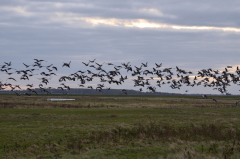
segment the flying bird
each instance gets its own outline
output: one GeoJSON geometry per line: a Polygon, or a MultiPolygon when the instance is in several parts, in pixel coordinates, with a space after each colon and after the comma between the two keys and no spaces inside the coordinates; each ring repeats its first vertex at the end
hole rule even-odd
{"type": "Polygon", "coordinates": [[[70,65],[71,61],[68,63],[63,63],[62,67],[64,67],[65,66],[70,68],[70,65]]]}
{"type": "Polygon", "coordinates": [[[217,100],[213,98],[211,99],[215,102],[217,102],[217,100]]]}
{"type": "Polygon", "coordinates": [[[162,66],[162,63],[160,64],[155,63],[157,69],[158,68],[162,66]]]}
{"type": "Polygon", "coordinates": [[[16,81],[16,79],[12,77],[11,77],[6,80],[11,79],[15,81],[16,81]]]}
{"type": "Polygon", "coordinates": [[[23,63],[26,68],[27,68],[31,65],[28,65],[24,63],[23,63]]]}

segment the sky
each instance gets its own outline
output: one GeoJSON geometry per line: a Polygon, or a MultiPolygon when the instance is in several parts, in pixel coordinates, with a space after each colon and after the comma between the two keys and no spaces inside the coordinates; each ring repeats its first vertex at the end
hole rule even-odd
{"type": "MultiPolygon", "coordinates": [[[[20,69],[25,69],[23,63],[28,64],[32,64],[35,59],[43,59],[47,61],[46,64],[53,64],[60,68],[57,75],[67,75],[78,70],[84,70],[88,69],[81,63],[96,59],[97,63],[109,62],[119,65],[122,63],[130,62],[132,66],[139,66],[143,63],[148,62],[149,68],[154,67],[156,63],[162,63],[163,67],[177,67],[196,73],[200,70],[210,68],[221,71],[227,66],[233,66],[233,72],[239,64],[240,40],[240,1],[236,0],[231,0],[231,2],[224,0],[199,0],[191,1],[183,0],[179,1],[175,0],[136,0],[122,1],[102,0],[98,1],[88,0],[9,0],[0,2],[0,65],[12,61],[12,67],[20,69]],[[71,61],[71,69],[62,67],[63,63],[71,61]]],[[[189,89],[191,93],[219,93],[209,88],[198,87],[189,89]]],[[[158,91],[168,92],[185,93],[186,88],[179,91],[173,90],[168,87],[161,87],[158,91]]],[[[122,86],[112,86],[112,88],[124,88],[135,89],[131,80],[122,86]]],[[[232,94],[239,94],[239,85],[233,85],[230,89],[232,94]]],[[[2,71],[0,80],[5,81],[7,77],[2,71]]],[[[19,84],[25,85],[24,81],[18,81],[19,84]]],[[[51,82],[57,88],[58,83],[51,82]]],[[[32,79],[30,83],[34,83],[36,79],[32,79]]],[[[124,73],[130,77],[131,74],[124,73]]]]}

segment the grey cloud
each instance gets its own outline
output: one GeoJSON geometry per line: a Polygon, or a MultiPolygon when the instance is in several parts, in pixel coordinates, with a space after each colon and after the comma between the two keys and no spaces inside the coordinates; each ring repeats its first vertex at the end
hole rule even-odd
{"type": "Polygon", "coordinates": [[[5,33],[0,36],[6,40],[8,44],[4,43],[1,47],[4,51],[9,52],[12,50],[13,54],[17,52],[33,58],[35,56],[41,56],[47,58],[49,55],[61,57],[69,56],[67,60],[71,60],[71,56],[84,55],[96,55],[103,61],[106,58],[115,60],[120,59],[124,60],[130,56],[132,60],[138,59],[139,62],[150,60],[154,63],[155,60],[160,62],[175,63],[189,63],[196,62],[195,67],[203,67],[201,63],[209,63],[212,65],[228,63],[230,63],[225,61],[230,61],[237,64],[238,60],[232,57],[237,56],[240,49],[238,46],[240,39],[239,37],[231,35],[220,36],[213,33],[203,32],[197,33],[171,32],[137,29],[126,29],[122,30],[121,28],[115,29],[107,28],[85,29],[77,30],[79,29],[60,29],[62,30],[54,29],[40,29],[36,32],[35,28],[26,28],[23,27],[19,30],[13,31],[9,28],[5,28],[5,33]],[[210,62],[214,59],[214,63],[210,62]],[[230,53],[232,56],[228,56],[230,53]]]}
{"type": "Polygon", "coordinates": [[[49,16],[54,16],[55,13],[61,13],[66,14],[71,13],[78,14],[79,17],[92,17],[109,18],[132,19],[144,19],[155,22],[177,25],[195,26],[204,26],[227,27],[240,27],[240,21],[238,17],[240,13],[239,6],[240,2],[235,0],[228,3],[225,1],[221,1],[217,0],[213,1],[177,1],[173,0],[167,1],[157,1],[153,0],[149,2],[150,1],[110,1],[83,1],[79,2],[73,1],[19,1],[21,2],[13,1],[9,1],[8,3],[2,2],[0,3],[2,7],[7,6],[18,6],[25,8],[27,12],[33,13],[33,16],[26,17],[20,15],[16,13],[11,13],[11,11],[0,11],[2,15],[6,15],[1,17],[1,21],[5,22],[10,23],[11,21],[16,23],[17,21],[28,24],[27,22],[35,22],[38,26],[41,22],[43,26],[47,23],[57,23],[49,20],[49,16]],[[149,12],[143,10],[143,9],[152,8],[159,10],[163,15],[159,15],[149,12]],[[57,8],[57,3],[64,4],[58,7],[57,8]]]}
{"type": "MultiPolygon", "coordinates": [[[[57,12],[64,13],[76,13],[81,16],[92,17],[110,18],[133,19],[139,19],[143,18],[153,22],[159,22],[177,25],[203,25],[219,27],[239,27],[239,22],[237,6],[239,6],[239,1],[231,1],[231,4],[224,1],[172,1],[125,1],[80,1],[89,7],[81,7],[81,5],[69,6],[66,3],[79,3],[76,1],[50,1],[52,2],[40,0],[30,1],[14,1],[1,1],[0,6],[20,6],[25,7],[27,11],[35,14],[32,16],[22,16],[11,11],[0,10],[1,15],[0,20],[0,46],[1,50],[0,55],[0,65],[4,62],[12,61],[15,67],[23,68],[22,62],[27,63],[32,63],[34,58],[45,59],[59,67],[65,62],[72,61],[71,73],[79,69],[86,69],[81,62],[90,60],[96,58],[98,62],[111,62],[118,64],[125,62],[131,62],[132,65],[139,65],[143,62],[148,62],[152,67],[156,63],[163,63],[163,67],[173,67],[177,66],[190,71],[195,71],[208,68],[219,69],[223,68],[228,65],[239,65],[240,39],[239,33],[214,31],[191,31],[131,28],[106,26],[102,25],[94,27],[82,24],[77,27],[66,25],[57,21],[50,21],[48,17],[57,12]],[[156,8],[164,14],[169,16],[163,17],[139,11],[143,8],[156,8]],[[53,2],[61,2],[67,5],[60,7],[54,7],[53,2]]],[[[70,71],[64,68],[62,73],[67,73],[70,71]]]]}

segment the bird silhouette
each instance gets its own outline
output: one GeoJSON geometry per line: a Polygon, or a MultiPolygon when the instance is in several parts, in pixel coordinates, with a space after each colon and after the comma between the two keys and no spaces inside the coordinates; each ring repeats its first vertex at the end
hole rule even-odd
{"type": "Polygon", "coordinates": [[[217,103],[217,100],[213,98],[212,99],[213,101],[217,103]]]}
{"type": "MultiPolygon", "coordinates": [[[[196,75],[191,71],[182,69],[177,66],[174,68],[167,68],[159,69],[162,67],[162,63],[155,63],[154,67],[149,69],[148,62],[142,62],[140,66],[131,66],[130,62],[125,63],[121,63],[121,65],[115,65],[112,63],[105,63],[110,67],[105,70],[103,64],[106,62],[98,63],[95,58],[94,60],[91,60],[87,63],[81,62],[86,66],[92,70],[80,70],[74,73],[70,73],[69,75],[63,75],[59,78],[59,82],[69,82],[80,81],[79,87],[84,87],[84,84],[86,84],[97,79],[102,83],[114,84],[118,86],[123,84],[126,80],[131,79],[134,87],[141,87],[147,86],[147,90],[151,92],[156,92],[156,87],[161,87],[163,84],[168,85],[172,89],[179,89],[183,86],[194,87],[202,85],[205,87],[212,87],[212,91],[213,90],[219,91],[221,94],[230,95],[232,94],[228,92],[227,87],[233,84],[240,85],[239,80],[240,75],[240,71],[238,65],[234,73],[230,70],[233,66],[226,66],[223,71],[215,70],[211,68],[199,70],[196,75]],[[132,78],[125,75],[123,76],[121,71],[131,72],[132,78]]],[[[17,82],[17,78],[13,75],[16,74],[20,76],[20,80],[27,80],[31,81],[33,77],[38,75],[42,77],[37,79],[41,80],[40,81],[39,87],[42,91],[46,93],[51,93],[43,87],[43,84],[47,85],[52,78],[58,74],[54,71],[58,71],[57,67],[51,64],[42,65],[42,62],[48,62],[45,60],[34,59],[34,64],[21,63],[27,68],[23,70],[19,70],[11,67],[13,63],[9,62],[4,62],[4,64],[0,66],[0,72],[12,77],[6,77],[6,81],[10,82],[14,81],[17,82]],[[40,73],[36,72],[38,69],[40,73]]],[[[14,86],[10,83],[0,83],[0,89],[3,90],[7,88],[14,92],[18,87],[14,86]]],[[[105,85],[99,83],[95,90],[102,91],[105,85]]],[[[36,94],[30,85],[28,90],[27,88],[29,94],[36,94]]],[[[63,63],[62,67],[66,67],[70,68],[71,61],[68,63],[63,63]]],[[[65,85],[63,88],[65,90],[70,90],[71,88],[65,85]]],[[[138,88],[140,92],[143,91],[142,88],[138,88]]]]}
{"type": "Polygon", "coordinates": [[[64,67],[65,66],[70,68],[70,65],[71,61],[68,63],[63,63],[62,67],[64,67]]]}

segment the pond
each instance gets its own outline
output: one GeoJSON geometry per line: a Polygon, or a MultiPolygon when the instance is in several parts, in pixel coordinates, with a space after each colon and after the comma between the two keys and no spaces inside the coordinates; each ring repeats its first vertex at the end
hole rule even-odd
{"type": "Polygon", "coordinates": [[[72,101],[76,99],[65,99],[53,98],[49,98],[45,100],[50,101],[72,101]]]}

